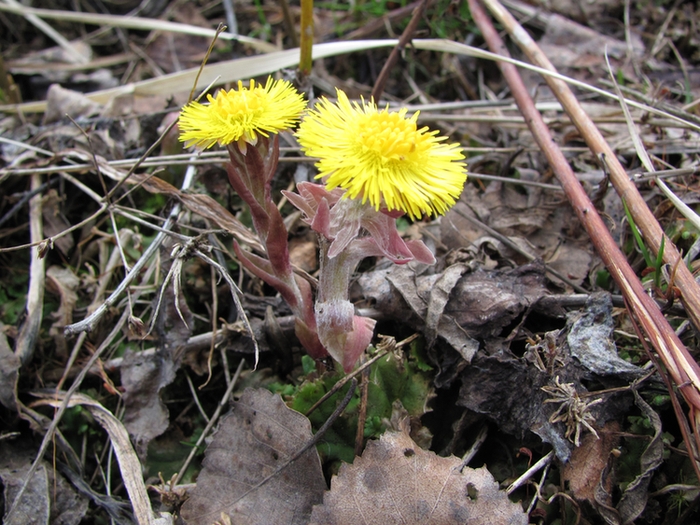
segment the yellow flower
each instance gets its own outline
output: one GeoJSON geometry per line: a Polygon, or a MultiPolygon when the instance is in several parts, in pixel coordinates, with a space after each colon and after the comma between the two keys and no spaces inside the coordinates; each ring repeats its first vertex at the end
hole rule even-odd
{"type": "Polygon", "coordinates": [[[418,113],[407,119],[405,108],[391,113],[388,108],[379,111],[373,102],[351,103],[343,91],[337,90],[337,103],[333,104],[325,98],[304,118],[296,135],[305,153],[320,159],[317,165],[320,173],[316,177],[324,179],[328,190],[338,187],[345,188],[349,198],[361,198],[363,203],[367,201],[377,210],[383,205],[390,211],[399,209],[413,219],[423,215],[444,214],[455,202],[461,193],[466,179],[466,167],[462,161],[464,157],[458,144],[442,144],[447,137],[436,137],[438,131],[429,131],[427,127],[418,129],[416,122],[418,113]]]}
{"type": "Polygon", "coordinates": [[[207,149],[217,143],[224,145],[237,141],[245,152],[245,143],[256,144],[259,134],[267,138],[269,133],[275,133],[288,128],[295,124],[306,105],[302,95],[287,81],[268,79],[265,86],[257,85],[251,78],[249,87],[244,87],[242,82],[238,81],[238,90],[220,90],[215,97],[207,94],[208,105],[192,102],[183,108],[179,118],[180,140],[188,146],[193,144],[207,149]]]}

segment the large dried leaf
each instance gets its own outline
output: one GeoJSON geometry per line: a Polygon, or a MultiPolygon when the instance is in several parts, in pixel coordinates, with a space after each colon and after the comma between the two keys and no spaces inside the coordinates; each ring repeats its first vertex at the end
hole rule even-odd
{"type": "Polygon", "coordinates": [[[351,465],[343,465],[338,475],[333,478],[331,490],[325,494],[323,505],[314,506],[310,525],[354,525],[362,523],[382,524],[421,525],[439,524],[444,525],[527,524],[528,518],[519,505],[510,501],[485,467],[476,470],[466,467],[460,471],[461,460],[455,457],[444,458],[421,449],[412,441],[407,431],[385,433],[379,441],[370,442],[362,456],[351,465]]]}
{"type": "MultiPolygon", "coordinates": [[[[447,301],[435,299],[436,283],[446,280],[442,275],[416,276],[410,268],[398,267],[393,269],[385,276],[416,315],[434,325],[434,318],[438,316],[436,310],[437,305],[443,308],[438,333],[442,335],[443,324],[449,317],[472,337],[483,338],[500,334],[502,329],[510,324],[530,306],[547,293],[545,285],[544,269],[541,263],[535,262],[512,270],[478,271],[461,274],[455,272],[457,280],[451,279],[448,287],[439,291],[440,295],[448,292],[447,301]]],[[[380,296],[384,288],[364,289],[362,277],[359,282],[363,287],[362,294],[376,302],[376,306],[387,316],[405,320],[409,314],[405,305],[388,296],[380,296]]],[[[454,266],[462,273],[462,264],[454,266]]],[[[447,268],[444,275],[452,272],[452,268],[447,268]]]]}
{"type": "Polygon", "coordinates": [[[222,422],[207,451],[203,469],[198,479],[196,488],[182,508],[182,516],[189,525],[210,525],[224,514],[229,514],[232,523],[244,523],[248,525],[268,525],[273,524],[306,525],[313,505],[320,502],[326,487],[316,449],[312,447],[288,465],[290,461],[312,438],[311,425],[305,416],[288,408],[279,396],[262,389],[258,390],[247,389],[232,411],[222,422]]]}
{"type": "MultiPolygon", "coordinates": [[[[549,412],[542,408],[547,396],[541,388],[549,384],[552,380],[548,373],[540,370],[523,359],[516,359],[510,352],[505,351],[493,356],[478,354],[471,364],[463,370],[460,376],[462,383],[457,404],[497,422],[502,431],[524,439],[530,431],[538,435],[544,441],[551,444],[560,460],[565,461],[569,459],[572,444],[564,437],[563,425],[559,428],[549,421],[549,412]]],[[[577,381],[577,370],[572,366],[562,370],[562,381],[567,382],[577,381]],[[572,373],[565,375],[565,370],[572,373]]]]}

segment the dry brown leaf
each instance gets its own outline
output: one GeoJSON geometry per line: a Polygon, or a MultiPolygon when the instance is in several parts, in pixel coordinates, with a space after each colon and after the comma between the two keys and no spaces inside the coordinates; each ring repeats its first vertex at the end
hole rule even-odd
{"type": "Polygon", "coordinates": [[[21,365],[19,358],[13,352],[7,340],[4,330],[4,326],[0,321],[0,403],[10,410],[17,411],[17,390],[18,372],[21,365]]]}
{"type": "Polygon", "coordinates": [[[217,432],[207,450],[203,469],[198,478],[197,486],[182,509],[182,516],[189,525],[210,525],[224,515],[229,515],[231,523],[244,523],[248,525],[268,525],[272,524],[307,525],[312,506],[320,501],[326,488],[317,451],[313,446],[299,458],[281,470],[312,438],[310,422],[305,416],[288,408],[280,397],[264,389],[255,390],[247,389],[230,414],[223,419],[217,432]]]}
{"type": "Polygon", "coordinates": [[[631,523],[639,517],[647,505],[649,484],[654,473],[663,463],[665,447],[662,437],[663,427],[659,415],[641,396],[638,391],[633,390],[636,405],[649,420],[654,428],[654,434],[647,447],[640,457],[640,473],[625,489],[617,507],[623,523],[631,523]]]}
{"type": "MultiPolygon", "coordinates": [[[[565,464],[562,473],[562,478],[568,485],[574,498],[580,501],[585,501],[597,507],[596,494],[598,485],[602,485],[609,497],[612,486],[612,479],[610,475],[609,463],[612,450],[618,445],[620,425],[614,421],[609,421],[603,428],[598,430],[599,437],[589,433],[585,435],[580,446],[573,450],[569,462],[565,464]]],[[[610,497],[607,502],[602,502],[609,506],[613,503],[610,497]]]]}
{"type": "MultiPolygon", "coordinates": [[[[31,525],[35,524],[68,525],[77,525],[84,519],[88,509],[88,499],[79,493],[47,463],[42,461],[35,471],[11,516],[3,521],[6,525],[31,525]]],[[[33,460],[35,452],[29,448],[17,443],[2,441],[0,445],[0,478],[4,487],[4,499],[7,511],[24,482],[33,460]]]]}
{"type": "Polygon", "coordinates": [[[47,107],[44,115],[43,124],[46,125],[57,122],[63,119],[68,115],[74,119],[96,115],[100,112],[101,106],[81,93],[76,92],[62,87],[58,84],[54,84],[50,86],[47,95],[47,107]]]}
{"type": "Polygon", "coordinates": [[[165,352],[157,352],[152,354],[136,353],[128,350],[124,356],[121,368],[121,381],[124,391],[123,399],[125,407],[124,424],[132,438],[139,456],[145,459],[147,452],[148,444],[151,440],[165,432],[169,424],[169,412],[160,396],[161,390],[175,379],[176,367],[170,355],[165,352]]]}
{"type": "Polygon", "coordinates": [[[56,352],[60,357],[65,358],[68,356],[66,338],[64,334],[64,327],[72,323],[73,317],[73,310],[77,301],[77,291],[80,281],[76,275],[69,269],[54,265],[48,268],[46,273],[48,290],[59,294],[60,298],[60,305],[58,311],[52,315],[56,320],[52,325],[49,331],[56,345],[56,352]]]}
{"type": "MultiPolygon", "coordinates": [[[[482,338],[497,335],[547,292],[545,287],[544,270],[541,263],[536,262],[511,270],[478,271],[464,274],[455,284],[450,293],[449,300],[444,306],[443,317],[449,316],[473,338],[482,338]],[[479,305],[478,309],[473,308],[475,304],[479,305]]],[[[432,297],[434,285],[439,276],[415,277],[412,270],[405,270],[401,267],[392,269],[387,277],[416,313],[423,319],[427,314],[427,304],[432,297]]],[[[377,309],[387,312],[381,305],[388,299],[377,298],[377,309]]],[[[364,296],[374,298],[375,293],[371,290],[363,290],[364,296]]]]}
{"type": "Polygon", "coordinates": [[[331,490],[325,494],[323,505],[314,506],[310,525],[352,525],[363,524],[441,525],[528,524],[528,518],[517,503],[511,502],[485,467],[478,469],[465,468],[460,471],[461,460],[455,457],[443,458],[419,448],[411,439],[406,431],[385,433],[379,441],[370,442],[361,458],[357,458],[353,465],[343,465],[338,475],[333,478],[331,490]]]}
{"type": "MultiPolygon", "coordinates": [[[[64,205],[56,190],[51,189],[44,199],[42,212],[43,218],[44,235],[47,237],[54,237],[71,226],[61,211],[62,206],[64,205]]],[[[64,256],[70,257],[74,244],[73,236],[68,235],[57,237],[54,241],[55,246],[59,249],[64,256]]]]}

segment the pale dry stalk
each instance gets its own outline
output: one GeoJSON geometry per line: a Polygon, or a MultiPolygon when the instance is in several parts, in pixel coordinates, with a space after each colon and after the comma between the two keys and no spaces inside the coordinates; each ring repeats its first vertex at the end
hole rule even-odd
{"type": "MultiPolygon", "coordinates": [[[[33,245],[30,251],[30,257],[29,288],[27,293],[26,318],[21,327],[16,341],[15,354],[20,360],[22,364],[28,363],[33,355],[36,342],[39,336],[40,326],[42,322],[46,273],[44,253],[42,253],[42,245],[38,244],[43,238],[43,193],[38,193],[30,199],[29,206],[30,239],[33,245]]],[[[33,174],[31,180],[31,191],[37,191],[41,185],[41,175],[33,174]]]]}
{"type": "MultiPolygon", "coordinates": [[[[553,140],[548,128],[536,108],[515,66],[504,62],[499,62],[499,66],[510,87],[517,104],[535,138],[553,169],[580,221],[587,231],[597,251],[625,298],[631,312],[639,321],[644,331],[661,358],[682,394],[696,415],[700,409],[700,368],[691,356],[655,303],[647,294],[638,278],[610,234],[605,224],[574,174],[568,162],[553,140]]],[[[472,14],[492,51],[508,56],[505,46],[477,0],[469,0],[472,14]]],[[[525,30],[494,0],[483,0],[490,7],[495,4],[493,11],[500,13],[497,17],[511,33],[519,34],[519,42],[524,40],[525,30]]],[[[594,129],[599,140],[594,151],[600,151],[602,142],[609,159],[615,159],[615,155],[605,143],[599,133],[586,117],[588,128],[594,129]]],[[[570,96],[560,100],[569,112],[569,99],[573,100],[577,109],[582,112],[572,93],[564,85],[551,88],[559,93],[566,91],[570,96]]],[[[652,221],[658,230],[659,238],[663,233],[650,211],[642,201],[641,205],[650,217],[636,219],[637,224],[652,221]]],[[[629,203],[635,194],[641,200],[639,193],[633,188],[620,195],[629,203]]],[[[670,248],[673,244],[668,241],[665,247],[670,248]]],[[[621,177],[617,176],[627,181],[626,175],[621,177]]],[[[697,421],[695,435],[697,441],[697,421]]],[[[678,267],[686,268],[682,263],[678,267]]],[[[530,40],[532,46],[536,45],[530,40]]]]}

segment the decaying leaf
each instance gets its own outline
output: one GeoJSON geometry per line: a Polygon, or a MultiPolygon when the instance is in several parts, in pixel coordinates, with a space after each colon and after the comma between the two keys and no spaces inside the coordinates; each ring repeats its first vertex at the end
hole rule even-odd
{"type": "Polygon", "coordinates": [[[176,371],[172,358],[166,352],[160,351],[150,354],[127,351],[124,357],[121,368],[121,382],[125,391],[123,397],[125,407],[124,424],[132,437],[140,457],[144,458],[150,441],[161,434],[167,429],[169,422],[169,413],[160,396],[160,391],[174,380],[176,371]]]}
{"type": "Polygon", "coordinates": [[[563,466],[562,479],[567,482],[572,495],[578,501],[585,502],[598,509],[601,514],[605,514],[612,506],[612,499],[611,495],[613,479],[611,475],[610,463],[612,458],[611,452],[618,445],[620,426],[617,422],[610,422],[603,428],[599,430],[599,437],[588,433],[584,438],[580,447],[575,448],[572,452],[571,459],[563,466]]]}
{"type": "Polygon", "coordinates": [[[581,379],[594,379],[605,385],[619,386],[642,376],[646,371],[619,358],[612,337],[612,305],[609,293],[591,294],[582,313],[570,314],[566,328],[545,334],[545,341],[531,346],[523,358],[518,358],[504,346],[488,355],[478,354],[469,367],[464,368],[461,374],[462,383],[458,403],[499,423],[501,430],[524,438],[527,430],[535,433],[544,441],[550,443],[561,461],[567,461],[572,447],[568,441],[584,435],[590,430],[583,424],[602,426],[608,421],[616,419],[631,406],[631,396],[622,394],[602,397],[580,397],[588,392],[581,379]]]}
{"type": "Polygon", "coordinates": [[[58,311],[53,315],[56,319],[49,330],[49,334],[53,337],[58,355],[64,358],[67,358],[67,345],[66,338],[64,334],[64,327],[72,323],[73,317],[73,310],[77,301],[77,291],[80,281],[76,275],[68,268],[63,268],[55,265],[48,268],[46,273],[48,289],[54,291],[60,295],[60,305],[58,311]]]}
{"type": "Polygon", "coordinates": [[[567,317],[567,342],[571,355],[577,359],[589,372],[602,376],[616,376],[629,381],[638,379],[647,373],[645,370],[620,358],[613,340],[613,334],[614,322],[612,316],[612,300],[610,294],[603,292],[591,294],[582,312],[574,312],[567,317]]]}
{"type": "MultiPolygon", "coordinates": [[[[3,522],[7,525],[59,524],[64,525],[78,525],[85,516],[88,509],[87,499],[76,492],[71,485],[48,464],[43,461],[35,471],[20,501],[16,503],[11,516],[5,516],[3,522]]],[[[4,487],[5,512],[7,513],[24,481],[33,461],[33,451],[16,444],[0,441],[0,478],[4,487]]]]}
{"type": "Polygon", "coordinates": [[[306,525],[313,505],[320,502],[326,486],[315,447],[311,447],[295,461],[288,463],[312,438],[311,425],[305,416],[286,407],[281,398],[264,389],[255,390],[247,389],[230,414],[223,419],[208,449],[196,487],[182,509],[182,515],[188,525],[210,525],[224,515],[229,515],[231,523],[244,523],[248,525],[267,525],[271,524],[306,525]]]}
{"type": "Polygon", "coordinates": [[[650,421],[654,430],[654,434],[647,447],[642,454],[640,460],[640,473],[626,488],[617,506],[623,523],[632,523],[644,510],[647,504],[648,496],[648,490],[652,475],[663,462],[664,446],[662,438],[662,424],[659,415],[641,396],[638,392],[634,390],[635,403],[642,412],[650,421]]]}
{"type": "Polygon", "coordinates": [[[439,524],[443,525],[528,524],[528,518],[519,505],[510,501],[485,467],[477,469],[465,468],[460,470],[461,460],[455,457],[444,458],[418,448],[405,430],[400,432],[386,432],[379,441],[370,442],[362,456],[351,465],[343,465],[338,475],[333,478],[331,490],[325,494],[323,505],[314,506],[310,525],[356,525],[362,523],[383,524],[422,525],[439,524]]]}
{"type": "Polygon", "coordinates": [[[3,331],[4,326],[0,321],[0,403],[10,410],[17,411],[17,394],[16,390],[18,378],[18,372],[21,364],[19,359],[12,350],[3,331]]]}
{"type": "Polygon", "coordinates": [[[410,267],[395,267],[388,271],[369,272],[358,279],[363,293],[387,318],[400,319],[410,323],[415,319],[431,342],[438,335],[450,344],[466,362],[470,362],[480,345],[477,340],[497,336],[530,306],[547,293],[544,283],[544,269],[541,263],[532,263],[513,270],[470,271],[463,265],[458,263],[445,270],[443,274],[419,275],[410,267]]]}
{"type": "MultiPolygon", "coordinates": [[[[462,385],[457,403],[476,413],[498,422],[501,429],[522,439],[531,431],[539,436],[543,441],[551,444],[560,460],[565,461],[569,459],[572,444],[564,437],[565,429],[563,423],[558,426],[549,421],[549,414],[557,409],[554,408],[546,412],[542,408],[547,395],[540,389],[552,380],[546,373],[505,351],[501,355],[487,356],[477,355],[472,364],[464,369],[461,375],[462,385]]],[[[564,375],[566,383],[575,380],[575,376],[564,375]]]]}
{"type": "Polygon", "coordinates": [[[615,421],[610,421],[599,432],[600,438],[587,434],[580,447],[573,450],[570,461],[563,468],[562,479],[567,482],[573,497],[580,502],[588,503],[608,524],[632,524],[641,514],[647,505],[649,484],[653,474],[663,461],[664,446],[661,435],[662,431],[661,421],[658,414],[644,401],[637,391],[633,390],[637,406],[653,425],[654,435],[640,458],[640,472],[634,480],[626,486],[618,503],[615,506],[613,498],[615,480],[611,453],[620,443],[620,425],[615,421]]]}

